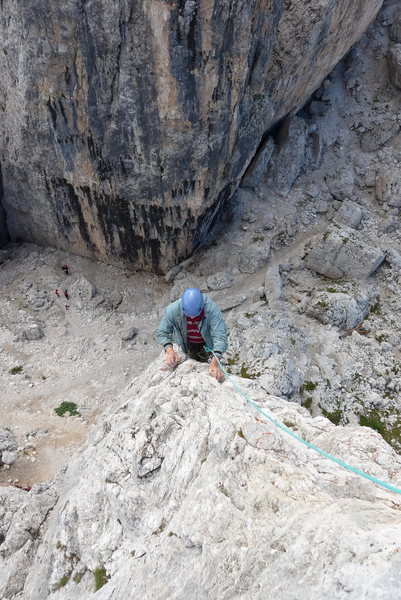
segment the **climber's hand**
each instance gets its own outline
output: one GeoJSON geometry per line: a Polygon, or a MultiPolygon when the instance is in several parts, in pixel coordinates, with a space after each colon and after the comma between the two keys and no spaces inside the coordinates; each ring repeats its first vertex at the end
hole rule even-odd
{"type": "Polygon", "coordinates": [[[178,364],[179,360],[178,354],[175,351],[172,346],[171,346],[166,349],[166,356],[165,360],[168,367],[173,368],[178,364]]]}
{"type": "Polygon", "coordinates": [[[217,360],[215,357],[213,357],[209,366],[209,374],[216,379],[220,383],[224,382],[225,377],[222,371],[219,367],[217,360]]]}

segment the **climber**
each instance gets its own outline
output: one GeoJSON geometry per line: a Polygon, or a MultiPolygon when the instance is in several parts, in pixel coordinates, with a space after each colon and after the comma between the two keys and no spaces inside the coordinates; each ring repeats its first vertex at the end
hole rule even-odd
{"type": "Polygon", "coordinates": [[[209,374],[214,377],[221,383],[224,379],[224,375],[220,368],[216,359],[211,353],[204,350],[205,345],[211,349],[220,358],[227,347],[227,328],[221,312],[216,303],[205,295],[197,288],[189,288],[184,291],[182,297],[167,306],[156,332],[157,342],[165,349],[167,366],[174,368],[179,362],[179,357],[173,346],[174,341],[189,357],[201,362],[209,362],[209,374]]]}

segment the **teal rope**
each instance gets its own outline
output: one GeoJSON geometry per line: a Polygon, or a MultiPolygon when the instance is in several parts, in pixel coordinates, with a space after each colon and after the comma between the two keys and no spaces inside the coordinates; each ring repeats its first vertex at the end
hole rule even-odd
{"type": "Polygon", "coordinates": [[[401,489],[380,480],[356,468],[351,466],[339,459],[329,454],[308,442],[280,423],[266,413],[254,402],[249,398],[246,394],[231,378],[216,355],[212,350],[205,346],[205,350],[213,354],[225,376],[246,400],[247,402],[275,425],[302,443],[325,457],[350,471],[367,479],[376,484],[396,493],[401,494],[401,489]]]}

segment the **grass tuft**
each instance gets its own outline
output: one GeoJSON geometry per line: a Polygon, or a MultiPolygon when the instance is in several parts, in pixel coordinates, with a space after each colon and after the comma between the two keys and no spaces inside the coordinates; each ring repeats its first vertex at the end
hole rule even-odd
{"type": "Polygon", "coordinates": [[[343,415],[341,410],[337,410],[332,412],[330,412],[322,408],[321,408],[323,415],[335,425],[339,425],[341,421],[343,415]]]}
{"type": "Polygon", "coordinates": [[[61,403],[59,407],[55,408],[54,410],[58,416],[63,417],[65,413],[67,413],[68,412],[71,416],[80,414],[79,413],[76,404],[72,402],[67,402],[65,401],[61,403]]]}
{"type": "Polygon", "coordinates": [[[106,572],[104,568],[99,568],[94,571],[95,583],[95,591],[97,591],[100,589],[107,583],[108,579],[106,575],[106,572]]]}
{"type": "Polygon", "coordinates": [[[310,392],[316,389],[317,385],[315,382],[311,381],[306,381],[301,385],[300,390],[300,392],[303,393],[304,391],[308,391],[310,392]]]}
{"type": "Polygon", "coordinates": [[[62,588],[67,584],[70,578],[71,573],[69,573],[61,578],[58,583],[54,586],[54,591],[60,590],[62,588]]]}

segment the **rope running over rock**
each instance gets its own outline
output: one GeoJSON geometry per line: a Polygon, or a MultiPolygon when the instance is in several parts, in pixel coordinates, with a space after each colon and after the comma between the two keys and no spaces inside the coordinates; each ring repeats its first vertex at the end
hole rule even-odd
{"type": "Polygon", "coordinates": [[[221,363],[219,359],[212,350],[205,346],[205,350],[212,353],[218,363],[220,368],[228,380],[246,400],[248,403],[276,426],[290,435],[303,444],[346,469],[364,478],[393,492],[401,495],[401,489],[394,486],[351,466],[339,459],[327,453],[319,448],[308,442],[280,423],[261,409],[255,402],[251,400],[243,390],[234,382],[221,363]]]}

